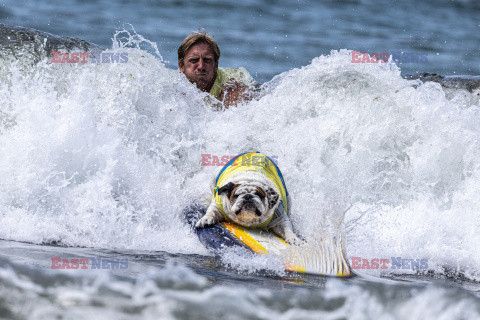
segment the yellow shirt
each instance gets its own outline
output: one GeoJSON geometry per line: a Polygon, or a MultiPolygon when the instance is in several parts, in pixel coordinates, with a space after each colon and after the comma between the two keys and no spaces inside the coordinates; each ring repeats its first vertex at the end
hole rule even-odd
{"type": "Polygon", "coordinates": [[[226,84],[237,82],[243,85],[248,86],[253,86],[254,82],[253,78],[251,76],[246,69],[239,67],[241,68],[218,68],[217,72],[217,76],[215,81],[209,93],[217,99],[220,100],[220,96],[226,84]]]}

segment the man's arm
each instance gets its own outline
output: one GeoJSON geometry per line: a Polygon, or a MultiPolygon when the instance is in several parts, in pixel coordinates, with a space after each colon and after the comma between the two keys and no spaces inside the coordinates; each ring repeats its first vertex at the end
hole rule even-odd
{"type": "Polygon", "coordinates": [[[226,107],[232,106],[242,102],[252,100],[252,94],[250,89],[244,85],[236,81],[232,83],[225,86],[222,92],[223,102],[226,107]]]}

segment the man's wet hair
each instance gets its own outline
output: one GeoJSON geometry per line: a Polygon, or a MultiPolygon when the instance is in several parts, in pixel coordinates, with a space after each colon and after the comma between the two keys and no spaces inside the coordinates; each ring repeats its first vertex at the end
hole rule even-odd
{"type": "Polygon", "coordinates": [[[181,66],[185,65],[184,64],[184,58],[186,54],[190,49],[193,46],[200,43],[206,43],[212,50],[214,54],[214,62],[218,62],[220,55],[220,50],[217,44],[214,40],[212,36],[208,35],[205,30],[202,29],[198,31],[191,34],[187,37],[185,39],[182,43],[178,50],[178,61],[181,66]]]}

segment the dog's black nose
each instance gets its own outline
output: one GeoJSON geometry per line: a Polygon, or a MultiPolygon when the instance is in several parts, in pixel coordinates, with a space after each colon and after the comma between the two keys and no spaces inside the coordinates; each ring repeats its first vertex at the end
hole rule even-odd
{"type": "Polygon", "coordinates": [[[246,194],[244,197],[245,200],[248,200],[253,198],[254,197],[250,194],[246,194]]]}

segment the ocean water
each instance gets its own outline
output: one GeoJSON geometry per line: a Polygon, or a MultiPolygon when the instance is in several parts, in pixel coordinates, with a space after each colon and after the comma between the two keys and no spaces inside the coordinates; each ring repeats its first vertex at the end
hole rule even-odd
{"type": "Polygon", "coordinates": [[[0,61],[0,319],[275,319],[471,319],[480,318],[480,265],[479,206],[480,168],[479,89],[444,89],[439,83],[405,79],[402,75],[419,72],[479,76],[479,2],[403,2],[397,5],[370,1],[326,2],[246,1],[236,5],[220,1],[114,3],[110,2],[38,2],[26,5],[7,0],[0,5],[0,23],[30,27],[60,35],[78,37],[105,47],[109,53],[128,53],[128,63],[50,64],[50,57],[34,63],[26,52],[0,61]],[[344,233],[348,261],[396,258],[428,262],[421,270],[385,268],[353,269],[357,276],[349,280],[285,273],[280,262],[245,252],[227,251],[217,258],[204,248],[183,220],[182,211],[195,200],[209,201],[209,181],[220,167],[202,165],[202,155],[229,156],[258,149],[278,161],[293,201],[291,218],[296,231],[312,243],[324,235],[344,233]],[[176,71],[176,49],[187,33],[203,26],[222,44],[221,66],[245,66],[260,84],[254,100],[221,112],[213,110],[207,98],[176,71]],[[371,53],[400,51],[427,54],[428,62],[352,63],[352,50],[371,53]],[[99,258],[128,261],[127,269],[52,269],[52,257],[87,259],[99,258]]]}
{"type": "Polygon", "coordinates": [[[264,82],[285,71],[307,65],[316,57],[329,54],[333,50],[346,49],[369,53],[389,53],[402,52],[427,56],[427,62],[411,63],[406,59],[398,59],[403,74],[427,72],[448,75],[480,75],[480,23],[478,17],[480,10],[480,4],[477,0],[403,1],[398,2],[366,0],[338,1],[332,0],[325,1],[247,0],[236,3],[222,0],[191,1],[187,0],[141,1],[136,2],[100,0],[96,1],[58,0],[26,3],[10,0],[4,0],[0,5],[0,23],[30,27],[55,34],[80,38],[110,48],[115,31],[122,30],[131,24],[137,32],[157,44],[168,68],[175,68],[177,64],[177,49],[186,35],[202,27],[214,35],[220,46],[222,53],[220,64],[226,67],[245,67],[260,82],[264,82]]]}

